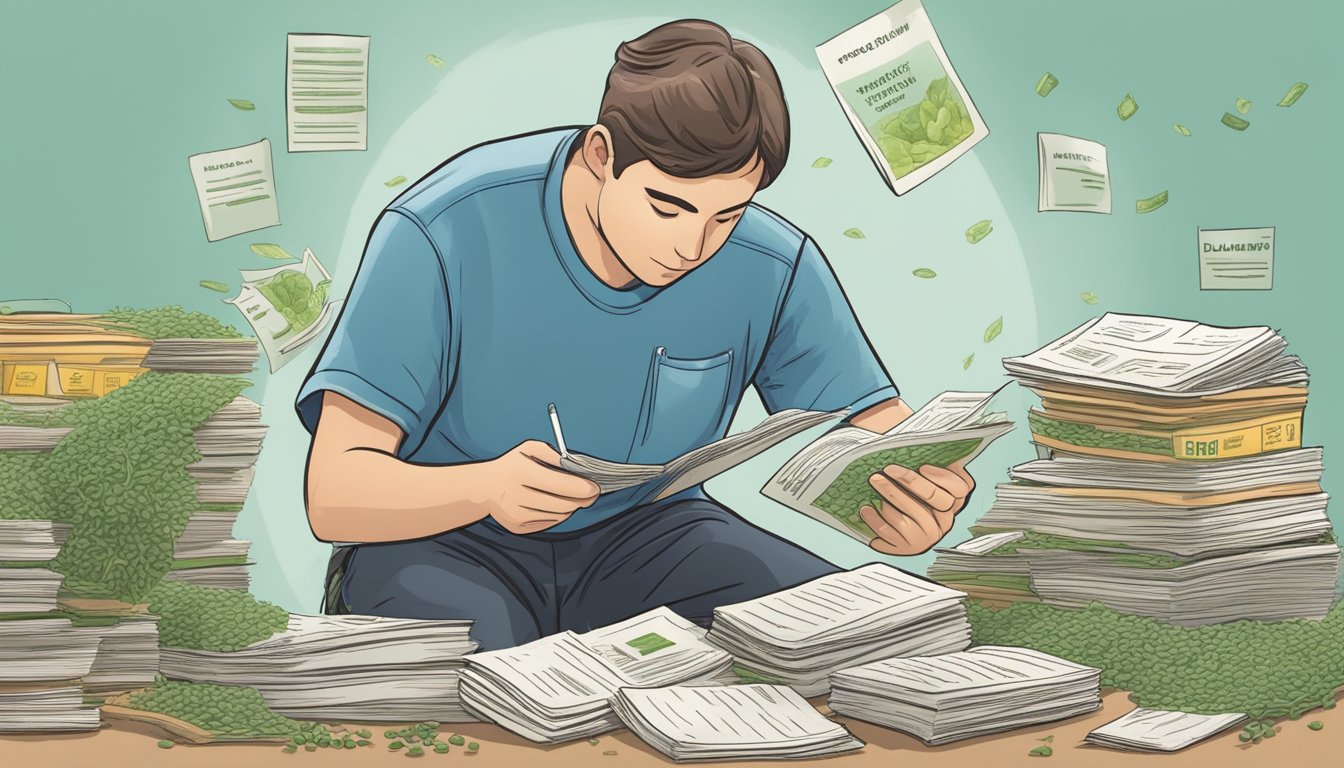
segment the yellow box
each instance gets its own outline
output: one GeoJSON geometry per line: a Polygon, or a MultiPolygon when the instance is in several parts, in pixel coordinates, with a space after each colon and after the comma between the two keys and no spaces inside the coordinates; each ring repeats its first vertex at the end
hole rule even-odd
{"type": "Polygon", "coordinates": [[[45,361],[38,363],[5,363],[4,368],[4,375],[3,388],[4,394],[17,395],[32,395],[45,396],[47,392],[47,381],[48,365],[45,361]]]}
{"type": "Polygon", "coordinates": [[[1231,424],[1224,424],[1177,432],[1172,435],[1173,456],[1182,459],[1214,459],[1243,457],[1276,450],[1301,447],[1302,411],[1289,415],[1282,414],[1231,424]]]}
{"type": "Polygon", "coordinates": [[[58,365],[58,379],[62,393],[66,395],[94,395],[96,372],[93,368],[62,365],[58,365]]]}
{"type": "Polygon", "coordinates": [[[95,371],[93,393],[100,397],[128,383],[129,381],[147,370],[142,368],[111,368],[95,371]]]}

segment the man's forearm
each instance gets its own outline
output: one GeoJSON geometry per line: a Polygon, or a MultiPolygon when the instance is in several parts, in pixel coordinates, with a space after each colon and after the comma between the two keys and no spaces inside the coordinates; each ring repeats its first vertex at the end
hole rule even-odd
{"type": "Polygon", "coordinates": [[[307,489],[308,518],[314,535],[321,540],[347,542],[384,542],[424,538],[476,522],[487,514],[479,492],[479,464],[428,466],[407,463],[390,454],[373,449],[355,448],[333,453],[319,462],[310,462],[307,489]]]}
{"type": "Polygon", "coordinates": [[[849,418],[850,424],[875,433],[884,433],[893,428],[915,412],[897,396],[878,403],[849,418]]]}

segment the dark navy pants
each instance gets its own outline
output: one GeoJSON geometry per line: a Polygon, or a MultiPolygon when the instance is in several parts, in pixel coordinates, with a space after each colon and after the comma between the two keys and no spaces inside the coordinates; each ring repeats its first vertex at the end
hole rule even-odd
{"type": "Polygon", "coordinates": [[[358,545],[332,557],[325,609],[329,612],[432,619],[451,618],[475,620],[471,634],[484,651],[516,646],[565,629],[580,632],[613,623],[662,605],[696,623],[707,627],[715,607],[751,599],[839,570],[836,566],[751,524],[712,500],[694,498],[667,501],[638,508],[582,530],[567,533],[514,535],[490,519],[432,538],[403,542],[358,545]]]}

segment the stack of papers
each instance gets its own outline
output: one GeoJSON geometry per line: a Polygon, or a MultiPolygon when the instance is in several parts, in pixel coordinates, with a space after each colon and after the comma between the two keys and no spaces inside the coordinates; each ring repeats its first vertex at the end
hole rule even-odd
{"type": "Polygon", "coordinates": [[[530,740],[544,744],[587,737],[620,728],[621,722],[611,708],[610,699],[623,686],[648,687],[672,685],[722,676],[733,666],[731,656],[705,642],[700,629],[663,606],[614,625],[584,633],[564,631],[515,648],[470,655],[461,674],[460,693],[468,711],[530,740]]]}
{"type": "Polygon", "coordinates": [[[99,728],[99,710],[95,707],[84,708],[82,690],[78,680],[88,674],[95,660],[99,642],[98,637],[77,632],[67,617],[0,621],[0,732],[91,730],[99,728]]]}
{"type": "Polygon", "coordinates": [[[828,703],[836,713],[899,730],[934,745],[1071,717],[1100,708],[1100,669],[1079,665],[1032,649],[998,646],[981,646],[967,651],[938,656],[889,659],[839,671],[832,678],[832,693],[828,703]]]}
{"type": "Polygon", "coordinates": [[[675,686],[649,689],[621,688],[611,704],[623,723],[648,744],[677,762],[720,760],[824,758],[860,749],[865,745],[839,724],[828,720],[790,687],[757,684],[728,686],[675,686]]]}
{"type": "Polygon", "coordinates": [[[1025,531],[1005,531],[978,536],[952,547],[936,549],[936,557],[927,570],[927,577],[956,589],[964,591],[971,597],[996,607],[1020,601],[1036,601],[1031,589],[1028,561],[1011,546],[1026,537],[1025,531]]]}
{"type": "Polygon", "coordinates": [[[0,451],[10,452],[15,451],[49,452],[73,429],[68,427],[41,427],[0,424],[0,451]]]}
{"type": "Polygon", "coordinates": [[[827,692],[830,673],[838,669],[894,656],[932,655],[962,650],[970,644],[970,629],[965,610],[966,594],[882,564],[870,564],[854,570],[830,574],[783,591],[752,600],[715,609],[708,640],[732,653],[738,666],[761,678],[787,684],[806,697],[827,692]]]}
{"type": "Polygon", "coordinates": [[[293,614],[287,630],[236,652],[217,652],[171,647],[161,648],[161,674],[172,679],[256,688],[271,709],[296,719],[332,722],[396,722],[417,721],[462,722],[472,720],[462,708],[457,689],[462,657],[477,647],[469,638],[470,620],[425,620],[362,616],[318,616],[293,614]]]}
{"type": "Polygon", "coordinates": [[[122,615],[112,624],[79,626],[74,629],[78,633],[100,639],[94,663],[85,677],[83,688],[86,693],[109,696],[152,685],[159,672],[159,640],[156,616],[145,614],[122,615]]]}
{"type": "Polygon", "coordinates": [[[1239,713],[1205,715],[1137,708],[1121,718],[1093,730],[1083,740],[1088,743],[1121,749],[1170,752],[1182,749],[1230,728],[1246,719],[1247,715],[1239,713]]]}
{"type": "Polygon", "coordinates": [[[164,371],[223,374],[243,374],[251,372],[259,356],[257,340],[249,338],[179,338],[179,339],[155,339],[141,364],[146,368],[164,371]]]}

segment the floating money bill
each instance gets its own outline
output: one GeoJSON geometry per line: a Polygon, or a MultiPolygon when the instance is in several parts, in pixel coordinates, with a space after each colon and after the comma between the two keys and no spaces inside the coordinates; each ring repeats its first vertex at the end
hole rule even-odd
{"type": "Polygon", "coordinates": [[[1252,106],[1252,101],[1242,98],[1237,98],[1235,102],[1235,107],[1238,112],[1243,115],[1248,114],[1252,106]]]}
{"type": "Polygon", "coordinates": [[[832,163],[832,159],[827,157],[818,157],[812,164],[812,168],[823,168],[828,166],[832,163]]]}
{"type": "Polygon", "coordinates": [[[1308,85],[1303,82],[1299,82],[1292,85],[1285,95],[1280,101],[1277,106],[1284,107],[1291,107],[1307,89],[1308,85]]]}
{"type": "Polygon", "coordinates": [[[404,183],[408,180],[404,175],[398,175],[384,182],[385,186],[390,187],[394,187],[404,183]]]}
{"type": "Polygon", "coordinates": [[[250,111],[255,109],[254,103],[250,100],[236,99],[229,98],[228,101],[231,105],[240,110],[246,111],[250,111]]]}
{"type": "Polygon", "coordinates": [[[966,230],[965,236],[969,243],[974,244],[979,242],[992,232],[992,225],[991,220],[983,220],[974,224],[966,230]]]}
{"type": "Polygon", "coordinates": [[[264,270],[241,270],[242,285],[237,297],[226,300],[241,312],[251,327],[267,356],[271,373],[275,372],[315,340],[336,312],[339,301],[329,300],[331,277],[309,249],[305,249],[302,262],[287,264],[264,270]]]}
{"type": "Polygon", "coordinates": [[[1237,131],[1244,131],[1251,123],[1226,111],[1221,120],[1223,124],[1237,131]]]}
{"type": "Polygon", "coordinates": [[[1086,303],[1090,305],[1094,305],[1098,303],[1099,300],[1096,294],[1090,291],[1085,291],[1080,294],[1081,299],[1086,303]]]}
{"type": "Polygon", "coordinates": [[[936,273],[933,269],[927,268],[918,268],[913,270],[912,274],[917,277],[927,279],[931,279],[936,277],[936,273]]]}
{"type": "Polygon", "coordinates": [[[279,245],[271,243],[255,243],[250,245],[250,248],[254,254],[267,258],[277,260],[290,260],[295,258],[279,245]]]}
{"type": "Polygon", "coordinates": [[[1175,123],[1173,126],[1174,130],[1179,134],[1186,137],[1191,136],[1191,132],[1188,128],[1181,124],[1175,123]]]}
{"type": "Polygon", "coordinates": [[[1127,120],[1137,112],[1139,107],[1137,103],[1130,94],[1127,94],[1117,107],[1117,114],[1121,120],[1127,120]]]}
{"type": "Polygon", "coordinates": [[[1046,96],[1059,84],[1059,80],[1050,72],[1045,72],[1038,82],[1035,89],[1037,94],[1042,97],[1046,96]]]}
{"type": "Polygon", "coordinates": [[[224,293],[229,291],[229,286],[226,284],[218,281],[208,280],[201,280],[198,284],[202,287],[214,291],[224,293]]]}
{"type": "Polygon", "coordinates": [[[1136,209],[1138,213],[1143,213],[1150,212],[1165,205],[1168,201],[1168,191],[1164,190],[1154,196],[1136,201],[1136,209]]]}
{"type": "Polygon", "coordinates": [[[972,363],[975,355],[972,353],[963,360],[963,370],[968,369],[972,363]]]}
{"type": "Polygon", "coordinates": [[[843,232],[844,236],[855,239],[864,239],[865,237],[864,233],[859,228],[849,228],[843,232]]]}
{"type": "Polygon", "coordinates": [[[986,329],[984,333],[984,342],[988,343],[992,341],[1000,335],[1003,327],[1003,318],[1001,315],[997,320],[990,324],[986,329]]]}
{"type": "Polygon", "coordinates": [[[438,69],[442,70],[446,65],[445,61],[436,55],[434,54],[428,54],[425,58],[427,62],[438,69]]]}

